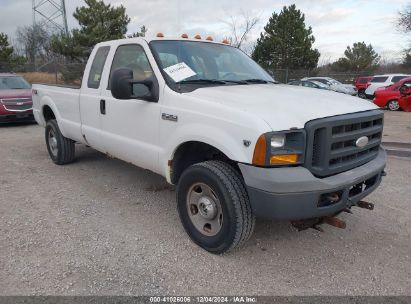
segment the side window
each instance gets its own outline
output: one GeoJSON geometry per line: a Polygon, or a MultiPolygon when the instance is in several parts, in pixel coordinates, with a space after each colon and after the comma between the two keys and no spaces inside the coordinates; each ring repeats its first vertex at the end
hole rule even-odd
{"type": "Polygon", "coordinates": [[[374,77],[371,81],[371,82],[376,83],[382,83],[387,81],[388,79],[388,77],[380,76],[382,77],[374,77]]]}
{"type": "Polygon", "coordinates": [[[396,83],[401,80],[407,77],[408,76],[395,76],[392,78],[392,82],[395,83],[396,83]]]}
{"type": "MultiPolygon", "coordinates": [[[[116,69],[121,68],[130,68],[133,72],[133,76],[134,80],[140,81],[148,78],[153,76],[153,71],[144,50],[141,46],[133,44],[123,45],[118,47],[115,54],[111,68],[110,76],[108,86],[108,90],[110,87],[110,81],[112,74],[116,69]]],[[[134,87],[142,87],[141,85],[134,87]]]]}
{"type": "Polygon", "coordinates": [[[106,59],[110,49],[111,48],[107,46],[105,47],[100,47],[97,51],[92,64],[89,74],[89,76],[87,84],[88,88],[92,88],[97,89],[99,88],[101,78],[106,59]]]}

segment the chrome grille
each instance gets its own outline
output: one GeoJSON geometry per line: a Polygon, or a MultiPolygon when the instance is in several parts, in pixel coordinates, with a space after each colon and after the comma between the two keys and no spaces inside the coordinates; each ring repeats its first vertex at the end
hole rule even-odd
{"type": "Polygon", "coordinates": [[[8,98],[4,99],[1,99],[0,101],[6,110],[16,112],[28,111],[28,110],[32,109],[32,102],[31,98],[8,98]]]}
{"type": "Polygon", "coordinates": [[[310,121],[306,124],[307,138],[307,154],[305,166],[315,175],[321,177],[325,177],[349,170],[364,164],[377,156],[381,142],[383,126],[383,113],[379,110],[370,111],[327,118],[310,121]],[[358,139],[366,136],[369,142],[363,147],[357,147],[356,142],[358,139]]]}

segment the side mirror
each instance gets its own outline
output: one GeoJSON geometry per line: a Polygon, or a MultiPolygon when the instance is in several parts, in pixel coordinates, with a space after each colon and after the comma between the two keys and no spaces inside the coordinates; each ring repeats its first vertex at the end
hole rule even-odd
{"type": "Polygon", "coordinates": [[[110,89],[112,94],[114,98],[122,100],[137,99],[141,99],[153,102],[158,102],[158,85],[154,78],[148,78],[141,81],[137,81],[133,79],[133,70],[126,68],[119,68],[114,71],[111,77],[110,84],[110,89]]]}
{"type": "Polygon", "coordinates": [[[407,96],[411,94],[411,88],[405,85],[404,85],[400,87],[399,91],[401,96],[403,97],[407,96]]]}

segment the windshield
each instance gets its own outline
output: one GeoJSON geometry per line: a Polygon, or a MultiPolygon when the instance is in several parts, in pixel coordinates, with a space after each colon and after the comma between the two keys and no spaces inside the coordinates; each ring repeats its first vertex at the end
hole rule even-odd
{"type": "Polygon", "coordinates": [[[225,45],[204,42],[182,41],[152,41],[150,44],[152,50],[161,69],[163,70],[171,66],[184,63],[193,71],[192,76],[182,79],[174,79],[167,74],[163,73],[167,79],[167,82],[172,84],[179,83],[188,83],[220,85],[230,82],[241,84],[273,82],[273,78],[256,63],[239,49],[225,45]]]}
{"type": "Polygon", "coordinates": [[[4,77],[0,76],[0,90],[19,89],[30,89],[31,87],[29,83],[21,77],[19,76],[10,76],[4,77]]]}
{"type": "Polygon", "coordinates": [[[321,88],[328,89],[328,86],[327,85],[322,83],[318,81],[314,81],[316,80],[312,81],[310,82],[312,82],[317,85],[317,86],[321,88]]]}

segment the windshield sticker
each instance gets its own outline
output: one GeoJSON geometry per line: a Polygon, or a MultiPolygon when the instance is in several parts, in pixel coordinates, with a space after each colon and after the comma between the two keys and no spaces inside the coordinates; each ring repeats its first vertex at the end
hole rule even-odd
{"type": "Polygon", "coordinates": [[[175,65],[170,66],[166,68],[164,68],[164,70],[175,82],[179,82],[183,80],[193,76],[197,74],[188,66],[188,65],[183,62],[175,65]]]}

